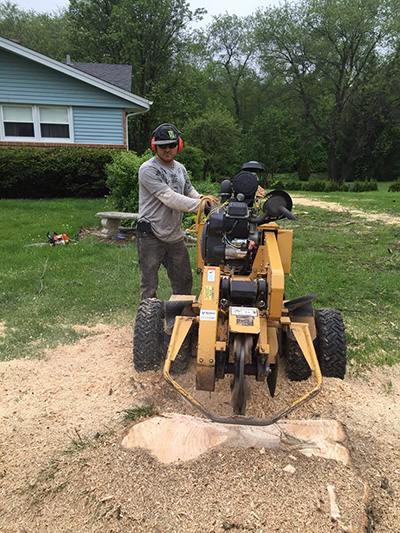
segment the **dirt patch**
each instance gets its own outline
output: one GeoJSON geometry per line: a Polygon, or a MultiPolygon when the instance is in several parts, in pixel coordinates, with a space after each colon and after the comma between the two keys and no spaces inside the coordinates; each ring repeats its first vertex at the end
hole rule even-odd
{"type": "MultiPolygon", "coordinates": [[[[18,360],[0,363],[1,400],[0,530],[8,533],[37,532],[97,532],[169,532],[278,531],[282,532],[305,531],[321,532],[364,531],[366,484],[372,490],[368,505],[369,530],[384,533],[400,530],[400,518],[395,508],[400,492],[400,422],[399,415],[400,367],[386,369],[356,377],[354,367],[345,380],[325,380],[324,390],[319,397],[295,413],[292,418],[331,418],[341,420],[346,428],[353,463],[348,467],[333,461],[268,450],[215,448],[197,459],[184,464],[163,465],[143,450],[125,451],[120,445],[125,428],[122,423],[124,410],[136,405],[155,404],[160,411],[197,415],[192,408],[179,398],[156,371],[137,375],[132,366],[132,328],[115,329],[100,324],[90,336],[73,345],[46,351],[44,360],[18,360]],[[341,517],[331,521],[328,486],[333,485],[341,517]]],[[[280,374],[275,400],[268,399],[264,387],[255,382],[248,413],[259,416],[278,408],[311,385],[302,383],[290,383],[280,374]]],[[[229,379],[224,379],[211,399],[206,392],[198,396],[213,410],[229,413],[229,379]]],[[[193,365],[181,379],[184,385],[194,393],[193,365]]]]}
{"type": "Polygon", "coordinates": [[[338,203],[315,200],[294,195],[292,197],[295,207],[296,205],[313,206],[340,212],[345,212],[351,216],[362,217],[370,221],[378,221],[388,224],[400,224],[400,216],[394,214],[376,213],[369,213],[358,209],[346,207],[338,203]]]}
{"type": "Polygon", "coordinates": [[[109,244],[120,245],[126,244],[130,242],[134,242],[136,237],[136,232],[135,228],[122,228],[118,236],[110,238],[108,237],[104,237],[102,233],[102,228],[97,227],[87,228],[82,227],[77,235],[77,239],[81,240],[88,237],[93,237],[102,242],[105,242],[109,244]]]}

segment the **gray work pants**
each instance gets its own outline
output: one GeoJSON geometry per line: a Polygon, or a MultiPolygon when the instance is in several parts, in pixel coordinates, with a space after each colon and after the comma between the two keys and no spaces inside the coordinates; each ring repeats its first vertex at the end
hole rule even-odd
{"type": "Polygon", "coordinates": [[[156,293],[158,285],[158,272],[161,265],[165,267],[172,286],[173,294],[178,294],[187,295],[191,294],[192,284],[192,274],[188,251],[183,240],[176,243],[166,243],[161,241],[152,234],[138,232],[136,238],[139,261],[140,275],[140,295],[141,299],[156,297],[156,293]]]}

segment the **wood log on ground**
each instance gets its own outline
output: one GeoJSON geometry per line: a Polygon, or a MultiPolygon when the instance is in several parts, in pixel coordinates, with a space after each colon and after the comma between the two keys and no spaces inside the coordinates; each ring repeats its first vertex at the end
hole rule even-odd
{"type": "Polygon", "coordinates": [[[307,456],[317,456],[336,460],[344,464],[349,464],[349,453],[346,447],[342,444],[346,437],[342,424],[334,420],[282,420],[273,425],[264,427],[233,425],[214,423],[208,420],[185,415],[173,414],[155,416],[136,423],[128,429],[122,441],[122,447],[129,449],[140,447],[148,450],[160,461],[164,463],[170,463],[178,461],[186,461],[196,458],[210,449],[220,445],[231,447],[245,447],[261,449],[279,449],[291,452],[295,450],[307,456]]]}

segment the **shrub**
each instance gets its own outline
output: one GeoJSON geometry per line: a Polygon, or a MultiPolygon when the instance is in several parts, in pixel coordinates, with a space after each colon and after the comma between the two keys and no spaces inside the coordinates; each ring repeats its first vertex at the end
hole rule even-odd
{"type": "Polygon", "coordinates": [[[298,172],[298,176],[299,180],[304,182],[309,180],[309,179],[311,175],[311,171],[309,163],[307,157],[302,157],[299,163],[298,172]]]}
{"type": "Polygon", "coordinates": [[[400,192],[400,177],[396,182],[391,185],[390,186],[388,190],[390,192],[400,192]]]}
{"type": "Polygon", "coordinates": [[[327,192],[331,192],[340,191],[344,190],[342,185],[334,181],[326,181],[325,184],[324,191],[327,192]]]}
{"type": "Polygon", "coordinates": [[[205,155],[201,149],[193,146],[185,146],[182,152],[179,153],[176,159],[183,164],[190,174],[192,176],[196,179],[200,179],[202,177],[204,168],[205,160],[205,155]]]}
{"type": "Polygon", "coordinates": [[[138,196],[139,192],[138,177],[138,172],[140,165],[155,155],[148,149],[140,158],[135,152],[119,152],[114,154],[112,162],[106,165],[107,187],[111,190],[107,200],[108,205],[121,211],[130,212],[138,212],[138,196]]]}
{"type": "Polygon", "coordinates": [[[86,197],[92,198],[104,196],[108,191],[106,186],[105,165],[112,160],[113,150],[77,147],[41,148],[27,147],[0,147],[0,198],[43,198],[86,197]]]}
{"type": "Polygon", "coordinates": [[[321,180],[313,180],[311,181],[302,183],[302,190],[307,191],[319,192],[323,192],[325,189],[325,181],[321,180]]]}
{"type": "Polygon", "coordinates": [[[302,183],[298,182],[300,181],[292,180],[294,181],[289,181],[286,185],[286,189],[288,190],[297,191],[301,191],[302,189],[302,183]]]}
{"type": "Polygon", "coordinates": [[[352,192],[359,192],[374,191],[378,190],[377,180],[372,180],[359,181],[355,181],[352,188],[352,192]]]}
{"type": "Polygon", "coordinates": [[[1,147],[0,152],[0,198],[61,198],[72,197],[97,198],[105,195],[108,191],[106,186],[105,165],[111,161],[113,150],[106,150],[98,148],[69,147],[51,148],[12,147],[1,147]]]}
{"type": "Polygon", "coordinates": [[[285,186],[282,180],[279,179],[274,181],[271,184],[271,188],[275,190],[283,190],[288,187],[286,186],[285,186]]]}
{"type": "Polygon", "coordinates": [[[205,195],[209,195],[218,196],[220,193],[220,183],[218,182],[212,181],[211,177],[207,176],[206,180],[191,180],[194,187],[200,194],[205,195]]]}
{"type": "Polygon", "coordinates": [[[364,182],[356,180],[357,181],[354,181],[351,187],[351,191],[354,192],[361,192],[365,190],[364,186],[364,182]]]}

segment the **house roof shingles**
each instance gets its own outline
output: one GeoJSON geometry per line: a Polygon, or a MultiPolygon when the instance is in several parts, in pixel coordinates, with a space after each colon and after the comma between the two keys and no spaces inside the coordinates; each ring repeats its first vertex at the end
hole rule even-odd
{"type": "Polygon", "coordinates": [[[130,92],[131,91],[132,77],[132,66],[130,65],[107,64],[76,62],[70,62],[72,63],[67,63],[68,65],[88,74],[89,74],[130,92]]]}

